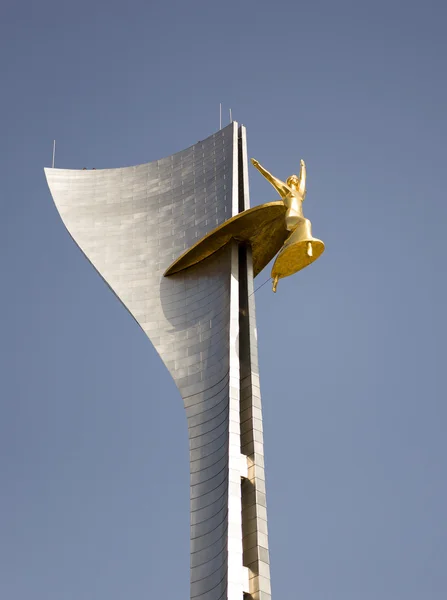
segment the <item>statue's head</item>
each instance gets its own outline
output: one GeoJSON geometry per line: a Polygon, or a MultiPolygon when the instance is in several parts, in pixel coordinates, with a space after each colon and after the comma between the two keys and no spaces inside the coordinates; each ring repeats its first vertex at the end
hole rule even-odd
{"type": "Polygon", "coordinates": [[[294,174],[288,178],[286,182],[289,187],[293,186],[298,187],[300,183],[300,180],[298,176],[294,174]]]}

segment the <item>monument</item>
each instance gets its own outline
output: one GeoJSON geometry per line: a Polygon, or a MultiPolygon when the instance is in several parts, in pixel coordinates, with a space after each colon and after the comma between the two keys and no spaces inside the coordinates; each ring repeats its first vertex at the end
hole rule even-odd
{"type": "Polygon", "coordinates": [[[306,169],[303,161],[299,176],[293,175],[284,182],[274,177],[255,161],[251,161],[279,192],[281,199],[250,209],[246,130],[234,122],[209,138],[164,159],[132,167],[100,170],[45,169],[46,176],[57,210],[73,239],[150,339],[173,378],[184,401],[188,426],[190,454],[191,568],[190,600],[271,600],[262,420],[253,278],[278,254],[272,270],[274,292],[279,280],[307,266],[323,253],[324,243],[312,237],[310,221],[303,217],[302,206],[306,190],[306,169]]]}

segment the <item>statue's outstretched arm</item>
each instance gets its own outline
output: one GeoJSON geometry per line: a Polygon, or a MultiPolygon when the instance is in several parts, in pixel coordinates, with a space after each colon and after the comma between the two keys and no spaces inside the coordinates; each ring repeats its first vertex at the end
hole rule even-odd
{"type": "Polygon", "coordinates": [[[275,177],[271,173],[261,166],[259,162],[252,158],[251,161],[252,163],[269,182],[273,185],[283,199],[289,193],[290,190],[286,183],[275,177]]]}
{"type": "Polygon", "coordinates": [[[306,168],[304,160],[300,160],[301,164],[299,179],[300,179],[299,191],[303,199],[306,193],[306,168]]]}

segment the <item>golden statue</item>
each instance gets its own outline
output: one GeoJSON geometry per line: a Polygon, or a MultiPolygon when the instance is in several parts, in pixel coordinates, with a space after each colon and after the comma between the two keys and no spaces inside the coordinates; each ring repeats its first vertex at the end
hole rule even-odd
{"type": "Polygon", "coordinates": [[[312,237],[310,220],[304,218],[302,207],[306,194],[306,167],[304,161],[300,160],[300,175],[291,175],[285,182],[275,177],[271,173],[261,166],[257,160],[251,159],[252,163],[273,186],[279,194],[286,207],[285,222],[286,228],[290,233],[278,255],[272,269],[273,289],[275,293],[279,279],[290,275],[314,262],[324,252],[324,242],[312,237]]]}
{"type": "Polygon", "coordinates": [[[251,162],[259,171],[273,186],[277,191],[281,197],[287,209],[285,218],[287,231],[292,231],[296,228],[301,219],[303,219],[302,204],[306,195],[306,167],[303,160],[300,161],[300,175],[292,175],[284,182],[274,176],[268,171],[256,160],[252,158],[251,162]]]}
{"type": "Polygon", "coordinates": [[[324,252],[324,243],[312,236],[310,221],[303,216],[302,206],[306,193],[306,165],[301,159],[300,176],[292,175],[284,182],[275,177],[260,165],[258,161],[252,159],[252,163],[279,193],[281,200],[262,204],[238,213],[219,225],[190,247],[170,265],[164,274],[170,276],[201,262],[222,248],[232,240],[248,244],[251,248],[253,269],[253,275],[257,276],[268,263],[277,255],[272,270],[273,289],[275,293],[279,279],[293,274],[315,261],[324,252]]]}

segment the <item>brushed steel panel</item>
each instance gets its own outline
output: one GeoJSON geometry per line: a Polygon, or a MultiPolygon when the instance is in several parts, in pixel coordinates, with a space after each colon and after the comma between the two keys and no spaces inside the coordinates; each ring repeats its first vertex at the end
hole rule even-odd
{"type": "MultiPolygon", "coordinates": [[[[71,236],[150,339],[170,372],[184,400],[189,432],[191,484],[191,598],[198,600],[242,600],[242,523],[244,513],[252,518],[244,531],[252,574],[252,589],[263,600],[269,592],[268,551],[257,546],[259,539],[266,540],[266,524],[262,437],[262,422],[255,338],[254,299],[250,305],[250,331],[248,342],[251,361],[250,373],[241,373],[237,347],[239,327],[239,257],[236,243],[229,244],[202,264],[168,278],[163,277],[164,270],[181,254],[204,235],[248,206],[248,185],[245,130],[234,123],[186,150],[154,162],[125,168],[85,171],[46,169],[47,180],[58,211],[71,236]],[[251,457],[250,484],[255,488],[242,507],[239,465],[241,446],[251,457]],[[241,418],[243,423],[241,444],[241,418]]],[[[248,285],[252,291],[252,273],[248,273],[248,285]]]]}

